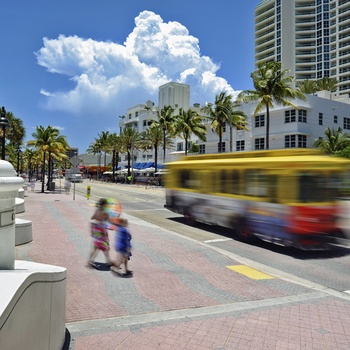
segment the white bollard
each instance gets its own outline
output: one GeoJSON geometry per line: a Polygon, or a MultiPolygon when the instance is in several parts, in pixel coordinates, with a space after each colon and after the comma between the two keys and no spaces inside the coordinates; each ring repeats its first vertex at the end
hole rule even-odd
{"type": "Polygon", "coordinates": [[[13,270],[15,265],[15,199],[18,193],[18,191],[24,184],[23,178],[16,176],[16,172],[10,162],[0,160],[0,270],[13,270]]]}

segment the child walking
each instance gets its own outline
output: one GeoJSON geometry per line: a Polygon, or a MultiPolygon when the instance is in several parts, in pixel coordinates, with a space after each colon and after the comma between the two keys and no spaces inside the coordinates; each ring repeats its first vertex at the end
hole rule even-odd
{"type": "Polygon", "coordinates": [[[88,265],[95,266],[95,259],[99,251],[103,252],[105,256],[106,264],[113,265],[109,257],[109,251],[110,247],[109,244],[109,240],[107,228],[109,216],[105,209],[107,202],[106,198],[101,198],[97,204],[97,208],[92,217],[91,218],[91,234],[93,241],[91,252],[88,261],[88,265]]]}
{"type": "Polygon", "coordinates": [[[113,267],[111,267],[112,272],[117,274],[122,277],[130,277],[134,274],[128,268],[128,261],[131,255],[131,241],[132,237],[128,229],[127,230],[128,223],[127,219],[123,218],[119,218],[117,225],[115,237],[115,249],[117,253],[117,258],[116,262],[113,267]]]}

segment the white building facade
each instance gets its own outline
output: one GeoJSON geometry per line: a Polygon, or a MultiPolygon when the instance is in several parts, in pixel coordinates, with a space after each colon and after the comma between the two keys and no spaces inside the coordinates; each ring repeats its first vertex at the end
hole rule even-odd
{"type": "Polygon", "coordinates": [[[350,0],[265,0],[256,6],[255,13],[255,62],[277,61],[282,63],[282,68],[291,70],[291,75],[295,77],[295,83],[305,80],[318,80],[325,76],[333,77],[340,81],[335,95],[340,95],[344,94],[348,96],[350,92],[350,0]]]}
{"type": "MultiPolygon", "coordinates": [[[[298,109],[282,106],[276,106],[270,110],[269,149],[296,148],[312,148],[315,141],[320,138],[324,138],[327,127],[336,130],[340,127],[344,132],[350,132],[350,99],[343,95],[341,100],[335,100],[333,95],[323,90],[315,95],[306,95],[306,101],[298,100],[292,102],[298,107],[298,109]]],[[[242,104],[241,109],[247,116],[247,131],[232,129],[232,137],[229,125],[225,126],[222,137],[222,148],[225,152],[229,152],[231,148],[230,144],[232,139],[232,152],[266,149],[266,114],[263,110],[259,115],[254,115],[256,104],[242,104]]],[[[158,108],[152,101],[129,108],[125,117],[120,120],[120,129],[130,124],[139,132],[145,131],[152,121],[157,119],[157,112],[158,108]]],[[[218,153],[219,147],[219,136],[210,129],[210,121],[206,121],[208,141],[204,142],[193,136],[190,140],[199,144],[199,154],[218,153]]],[[[190,95],[189,85],[183,84],[183,94],[176,94],[180,98],[171,100],[165,93],[166,99],[161,102],[163,107],[169,102],[173,103],[172,107],[176,109],[183,108],[182,101],[189,107],[190,95]],[[185,98],[184,91],[188,94],[185,98]]],[[[178,136],[174,141],[174,148],[166,150],[166,157],[165,162],[170,162],[184,154],[184,140],[178,136]]],[[[144,152],[133,152],[133,164],[140,162],[154,162],[154,149],[144,152]]],[[[163,164],[163,157],[162,146],[158,151],[158,164],[163,164]]],[[[168,89],[173,84],[178,89],[182,88],[180,83],[169,83],[164,86],[168,89]]],[[[198,103],[190,107],[201,114],[201,107],[198,103]]],[[[127,157],[122,155],[122,165],[126,165],[127,157]]],[[[160,92],[159,96],[164,96],[160,92]]]]}

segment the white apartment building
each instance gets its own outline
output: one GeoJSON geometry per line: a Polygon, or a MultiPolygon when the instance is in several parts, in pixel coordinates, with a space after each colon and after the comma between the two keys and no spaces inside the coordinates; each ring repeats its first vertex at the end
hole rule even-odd
{"type": "Polygon", "coordinates": [[[295,77],[295,83],[308,79],[317,80],[324,76],[335,77],[339,82],[338,88],[334,95],[349,95],[350,91],[350,0],[263,0],[255,7],[255,62],[277,61],[282,63],[282,69],[291,69],[291,75],[295,77]]]}
{"type": "MultiPolygon", "coordinates": [[[[324,133],[327,127],[337,130],[340,127],[345,132],[350,133],[350,98],[347,103],[330,99],[332,94],[323,90],[316,95],[306,95],[306,101],[298,100],[292,102],[300,109],[294,109],[290,107],[280,106],[275,106],[270,112],[269,149],[296,148],[312,148],[315,140],[326,137],[324,133]]],[[[248,117],[248,131],[233,130],[232,135],[232,145],[233,151],[244,151],[265,149],[266,141],[266,114],[264,111],[255,116],[254,115],[256,104],[242,104],[242,109],[248,117]]],[[[207,142],[203,142],[199,141],[200,153],[218,153],[219,144],[217,135],[210,130],[210,126],[208,123],[207,132],[207,142]]],[[[230,128],[226,126],[222,139],[224,152],[229,152],[230,148],[230,128]]]]}
{"type": "MultiPolygon", "coordinates": [[[[345,132],[350,132],[350,97],[343,96],[342,101],[332,99],[330,92],[323,91],[313,95],[306,95],[306,101],[298,100],[293,102],[299,109],[294,109],[290,107],[276,106],[270,110],[270,122],[269,143],[270,149],[297,148],[312,148],[315,140],[322,138],[327,127],[336,129],[341,128],[345,132]]],[[[265,149],[266,128],[266,113],[263,111],[254,117],[255,104],[242,104],[241,108],[247,115],[248,131],[232,129],[232,135],[229,126],[225,126],[222,139],[222,149],[226,152],[231,151],[231,139],[232,141],[232,151],[244,151],[265,149]]],[[[151,100],[145,103],[129,108],[125,117],[120,120],[120,129],[130,123],[140,132],[145,131],[151,120],[157,120],[156,113],[158,109],[151,100]]],[[[218,153],[219,145],[219,136],[212,131],[208,121],[207,126],[207,142],[202,142],[195,137],[191,138],[191,142],[197,142],[199,146],[199,153],[218,153]]],[[[166,162],[172,161],[184,153],[184,140],[178,137],[174,140],[175,148],[166,150],[166,162]]],[[[133,163],[154,161],[154,149],[144,152],[134,152],[133,163]]],[[[178,94],[179,100],[173,99],[173,107],[182,108],[181,101],[190,101],[188,85],[183,84],[183,90],[189,95],[178,94]]],[[[163,163],[162,147],[158,151],[158,165],[163,163]]],[[[198,103],[190,107],[200,113],[201,107],[198,103]]],[[[166,88],[173,84],[177,89],[181,89],[181,84],[175,83],[167,83],[166,88]]],[[[127,159],[125,154],[122,159],[122,165],[126,164],[127,159]]],[[[168,105],[162,101],[163,106],[168,105]]]]}

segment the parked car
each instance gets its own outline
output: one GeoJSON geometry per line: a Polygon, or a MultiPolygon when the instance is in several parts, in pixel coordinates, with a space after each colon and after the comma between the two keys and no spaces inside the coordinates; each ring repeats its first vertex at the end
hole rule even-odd
{"type": "Polygon", "coordinates": [[[71,174],[68,179],[71,182],[79,182],[79,183],[83,182],[83,178],[81,174],[71,174]]]}

